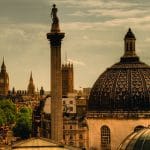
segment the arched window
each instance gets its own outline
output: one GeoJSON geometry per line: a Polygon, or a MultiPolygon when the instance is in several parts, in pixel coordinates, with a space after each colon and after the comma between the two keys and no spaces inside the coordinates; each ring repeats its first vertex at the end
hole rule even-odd
{"type": "Polygon", "coordinates": [[[142,129],[144,129],[144,126],[140,125],[138,126],[137,126],[134,128],[134,132],[137,132],[141,130],[142,129]]]}
{"type": "Polygon", "coordinates": [[[132,42],[130,42],[130,51],[132,51],[132,42]]]}
{"type": "Polygon", "coordinates": [[[126,50],[128,51],[129,50],[129,46],[127,41],[126,46],[126,50]]]}
{"type": "Polygon", "coordinates": [[[110,130],[108,126],[105,125],[101,127],[101,149],[104,150],[111,150],[111,143],[110,130]]]}

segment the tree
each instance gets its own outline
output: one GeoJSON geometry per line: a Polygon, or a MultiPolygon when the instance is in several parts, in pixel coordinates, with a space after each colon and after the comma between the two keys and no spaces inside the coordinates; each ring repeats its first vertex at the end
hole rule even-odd
{"type": "Polygon", "coordinates": [[[29,138],[30,135],[32,131],[32,113],[31,109],[27,108],[28,107],[24,107],[22,108],[21,108],[17,115],[17,119],[16,124],[13,129],[14,136],[21,137],[22,139],[26,139],[29,138]]]}
{"type": "Polygon", "coordinates": [[[5,100],[0,100],[0,125],[9,124],[11,124],[15,122],[16,116],[16,107],[14,103],[10,100],[4,99],[5,100]]]}
{"type": "Polygon", "coordinates": [[[0,108],[0,124],[1,126],[6,123],[6,118],[3,110],[0,108]]]}

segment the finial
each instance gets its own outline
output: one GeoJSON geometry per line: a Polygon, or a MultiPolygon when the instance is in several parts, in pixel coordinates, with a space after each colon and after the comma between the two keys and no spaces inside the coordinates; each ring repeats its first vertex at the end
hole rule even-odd
{"type": "Polygon", "coordinates": [[[128,31],[125,36],[125,39],[130,38],[136,39],[135,36],[130,27],[129,27],[128,31]]]}
{"type": "Polygon", "coordinates": [[[30,81],[33,81],[32,72],[32,70],[30,76],[30,81]]]}
{"type": "Polygon", "coordinates": [[[57,14],[58,9],[56,8],[56,4],[53,4],[53,9],[52,7],[51,13],[52,23],[51,32],[57,32],[55,33],[60,32],[59,25],[59,20],[57,14]]]}
{"type": "Polygon", "coordinates": [[[4,61],[4,57],[3,55],[3,60],[1,68],[2,70],[6,70],[6,67],[4,61]]]}
{"type": "Polygon", "coordinates": [[[131,29],[130,26],[128,32],[131,32],[131,29]]]}

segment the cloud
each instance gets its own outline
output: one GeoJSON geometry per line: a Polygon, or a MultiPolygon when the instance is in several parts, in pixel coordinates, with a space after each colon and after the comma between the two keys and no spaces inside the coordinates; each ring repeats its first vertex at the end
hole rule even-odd
{"type": "MultiPolygon", "coordinates": [[[[142,10],[134,9],[130,10],[120,9],[91,9],[93,10],[89,10],[88,9],[89,15],[103,16],[107,17],[108,16],[113,17],[120,18],[124,17],[123,18],[125,17],[126,18],[137,16],[139,16],[137,17],[145,15],[147,12],[147,15],[150,11],[148,10],[142,10]]],[[[85,15],[88,14],[88,13],[85,13],[85,15]]]]}

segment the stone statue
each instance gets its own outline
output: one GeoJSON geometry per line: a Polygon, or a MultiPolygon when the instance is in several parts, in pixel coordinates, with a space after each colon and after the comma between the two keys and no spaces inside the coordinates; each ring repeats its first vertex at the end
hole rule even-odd
{"type": "Polygon", "coordinates": [[[55,4],[53,4],[53,9],[52,7],[51,13],[52,23],[51,32],[58,33],[56,32],[60,32],[59,24],[59,20],[57,16],[57,13],[58,9],[57,9],[55,4]]]}
{"type": "Polygon", "coordinates": [[[60,21],[59,20],[57,16],[57,13],[58,9],[57,9],[55,4],[53,4],[53,7],[51,11],[51,17],[54,24],[56,24],[60,21]]]}

